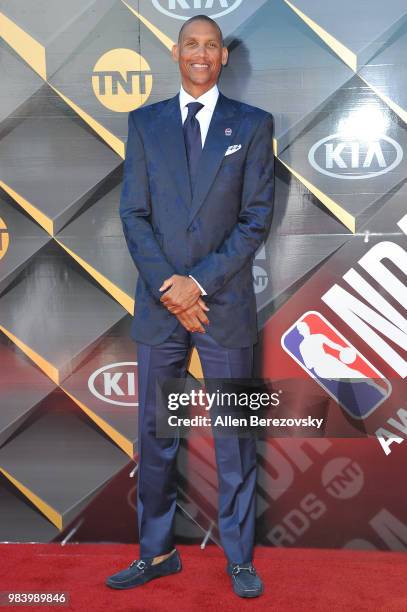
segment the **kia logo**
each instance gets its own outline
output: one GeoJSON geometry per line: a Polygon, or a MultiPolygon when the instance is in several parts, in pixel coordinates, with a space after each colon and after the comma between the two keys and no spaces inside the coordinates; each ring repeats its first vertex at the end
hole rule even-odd
{"type": "Polygon", "coordinates": [[[95,371],[89,378],[88,383],[88,387],[90,391],[94,396],[103,401],[111,404],[125,406],[138,406],[138,401],[135,402],[137,385],[137,373],[136,375],[137,362],[119,362],[104,366],[95,371]]]}
{"type": "Polygon", "coordinates": [[[345,139],[339,132],[321,139],[312,146],[308,155],[308,160],[312,167],[320,173],[334,178],[354,180],[359,179],[367,179],[382,175],[392,170],[399,165],[403,157],[403,151],[399,143],[388,136],[382,135],[371,141],[345,139]]]}
{"type": "Polygon", "coordinates": [[[214,19],[221,17],[228,14],[237,9],[244,0],[152,0],[153,6],[162,13],[175,19],[186,20],[195,15],[202,14],[203,10],[210,17],[214,19]]]}

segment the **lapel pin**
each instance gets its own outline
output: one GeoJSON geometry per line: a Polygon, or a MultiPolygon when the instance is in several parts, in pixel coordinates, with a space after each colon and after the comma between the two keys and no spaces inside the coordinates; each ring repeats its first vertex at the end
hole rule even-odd
{"type": "Polygon", "coordinates": [[[230,128],[226,128],[225,131],[225,135],[227,136],[231,136],[232,134],[232,129],[230,128]]]}

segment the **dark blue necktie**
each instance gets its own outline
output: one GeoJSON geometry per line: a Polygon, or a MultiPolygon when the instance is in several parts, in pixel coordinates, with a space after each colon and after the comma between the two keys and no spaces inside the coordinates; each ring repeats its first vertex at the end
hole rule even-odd
{"type": "Polygon", "coordinates": [[[202,152],[202,145],[200,127],[198,120],[196,118],[196,114],[202,109],[204,105],[198,102],[192,102],[187,104],[188,111],[188,115],[183,125],[184,136],[191,182],[191,186],[193,187],[195,180],[199,159],[202,152]]]}

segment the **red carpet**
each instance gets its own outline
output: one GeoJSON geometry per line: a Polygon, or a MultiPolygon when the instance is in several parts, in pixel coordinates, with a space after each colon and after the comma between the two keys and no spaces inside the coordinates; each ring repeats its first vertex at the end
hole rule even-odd
{"type": "Polygon", "coordinates": [[[71,602],[69,607],[30,606],[29,610],[75,610],[119,612],[171,610],[178,612],[200,610],[219,610],[223,612],[241,610],[304,611],[407,611],[407,554],[401,553],[261,548],[256,549],[256,565],[265,583],[265,593],[260,599],[240,600],[231,591],[228,577],[224,574],[225,563],[221,551],[212,545],[202,552],[198,546],[179,546],[184,568],[179,574],[155,580],[140,588],[124,591],[113,591],[104,586],[105,577],[127,566],[138,554],[134,545],[84,544],[62,546],[58,544],[0,544],[0,591],[64,591],[70,594],[71,602]]]}

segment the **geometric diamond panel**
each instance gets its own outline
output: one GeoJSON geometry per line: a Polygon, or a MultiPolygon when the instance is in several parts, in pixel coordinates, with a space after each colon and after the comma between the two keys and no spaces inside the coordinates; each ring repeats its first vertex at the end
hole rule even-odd
{"type": "Polygon", "coordinates": [[[73,258],[88,271],[91,276],[97,281],[125,308],[132,313],[134,309],[134,290],[138,272],[129,254],[123,233],[119,212],[119,207],[121,184],[109,191],[67,225],[57,234],[56,239],[62,246],[66,248],[73,258]]]}
{"type": "Polygon", "coordinates": [[[312,111],[352,76],[353,72],[332,52],[284,2],[267,2],[257,11],[255,15],[234,32],[235,39],[230,46],[230,58],[227,66],[222,72],[220,82],[221,90],[228,96],[268,110],[274,115],[274,136],[278,143],[278,152],[284,147],[284,134],[302,118],[312,111]]]}
{"type": "Polygon", "coordinates": [[[394,31],[402,22],[406,14],[406,5],[404,0],[392,0],[388,3],[345,0],[338,3],[332,2],[322,2],[318,0],[285,0],[286,2],[339,56],[355,70],[369,59],[391,36],[394,31]]]}
{"type": "Polygon", "coordinates": [[[360,71],[359,73],[374,90],[378,95],[382,97],[397,114],[407,123],[407,73],[405,64],[405,60],[407,52],[407,17],[394,34],[385,43],[381,45],[378,51],[360,71]]]}
{"type": "Polygon", "coordinates": [[[12,347],[11,343],[1,333],[0,338],[0,361],[1,365],[0,376],[0,447],[34,410],[39,403],[57,386],[26,358],[18,354],[18,350],[12,347]]]}
{"type": "Polygon", "coordinates": [[[95,136],[91,136],[81,121],[61,114],[61,101],[45,84],[42,91],[47,94],[48,100],[46,106],[35,104],[29,117],[22,118],[17,125],[1,139],[0,160],[0,184],[51,235],[56,232],[71,218],[85,200],[105,177],[121,163],[121,158],[95,136]]]}
{"type": "Polygon", "coordinates": [[[14,111],[18,108],[43,85],[42,79],[35,73],[0,39],[1,76],[2,80],[1,86],[2,94],[0,97],[0,123],[9,116],[14,114],[14,111]]]}
{"type": "Polygon", "coordinates": [[[41,410],[21,432],[0,450],[0,470],[19,490],[23,492],[50,521],[60,529],[75,517],[98,490],[109,479],[129,461],[126,455],[97,431],[90,422],[61,391],[48,399],[50,408],[41,410]]]}
{"type": "Polygon", "coordinates": [[[15,205],[8,196],[0,194],[0,219],[2,219],[4,226],[0,228],[0,292],[4,291],[32,256],[51,240],[50,236],[15,205]]]}
{"type": "Polygon", "coordinates": [[[58,535],[59,531],[20,491],[0,473],[0,542],[48,542],[58,535]]]}
{"type": "Polygon", "coordinates": [[[289,146],[279,154],[279,158],[307,188],[311,190],[344,225],[352,231],[358,230],[375,211],[375,202],[402,181],[407,173],[407,156],[402,154],[407,148],[407,130],[400,118],[356,75],[298,125],[289,146]]]}
{"type": "Polygon", "coordinates": [[[111,327],[127,314],[121,306],[59,258],[44,256],[32,261],[21,281],[0,298],[0,327],[53,381],[58,382],[70,373],[92,348],[93,344],[111,327]]]}
{"type": "MultiPolygon", "coordinates": [[[[275,204],[271,229],[264,246],[257,253],[254,263],[253,273],[258,313],[270,305],[276,298],[313,269],[318,264],[331,254],[349,238],[349,232],[338,219],[327,210],[278,160],[275,165],[276,176],[275,185],[275,204]]],[[[260,319],[264,319],[264,312],[260,319]]]]}
{"type": "Polygon", "coordinates": [[[135,344],[130,337],[131,318],[127,316],[109,331],[84,362],[68,377],[62,382],[62,387],[86,414],[119,446],[132,458],[136,454],[138,402],[137,375],[137,354],[135,344]]]}

